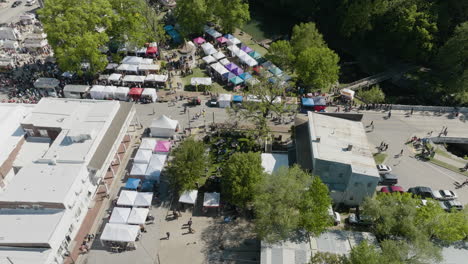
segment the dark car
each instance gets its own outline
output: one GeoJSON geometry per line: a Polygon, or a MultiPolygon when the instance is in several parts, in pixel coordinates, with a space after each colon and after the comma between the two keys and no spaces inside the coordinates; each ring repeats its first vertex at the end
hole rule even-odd
{"type": "Polygon", "coordinates": [[[427,187],[417,186],[419,187],[413,187],[408,189],[408,192],[412,194],[414,196],[419,196],[419,197],[424,199],[429,198],[434,199],[434,197],[433,192],[431,188],[427,187]]]}
{"type": "Polygon", "coordinates": [[[398,183],[398,177],[396,175],[392,174],[383,174],[385,175],[380,175],[380,178],[379,185],[394,185],[398,183]]]}
{"type": "Polygon", "coordinates": [[[15,1],[12,5],[11,7],[14,8],[22,4],[22,1],[15,1]]]}
{"type": "Polygon", "coordinates": [[[351,225],[369,226],[372,225],[372,220],[370,217],[363,215],[358,215],[353,213],[352,212],[346,220],[347,223],[351,225]]]}
{"type": "Polygon", "coordinates": [[[218,105],[218,103],[216,98],[211,98],[208,102],[208,106],[211,107],[217,107],[218,105]]]}
{"type": "Polygon", "coordinates": [[[201,100],[197,97],[192,97],[188,99],[188,104],[191,105],[199,105],[201,104],[201,100]]]}

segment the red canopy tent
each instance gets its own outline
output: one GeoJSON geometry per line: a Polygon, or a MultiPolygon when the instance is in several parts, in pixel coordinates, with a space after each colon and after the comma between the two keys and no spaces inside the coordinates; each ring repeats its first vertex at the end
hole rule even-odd
{"type": "Polygon", "coordinates": [[[139,100],[142,94],[144,89],[143,88],[133,87],[135,88],[131,88],[128,94],[133,100],[139,100]]]}
{"type": "Polygon", "coordinates": [[[156,55],[158,52],[158,48],[156,47],[151,46],[146,49],[146,54],[149,55],[156,55]]]}

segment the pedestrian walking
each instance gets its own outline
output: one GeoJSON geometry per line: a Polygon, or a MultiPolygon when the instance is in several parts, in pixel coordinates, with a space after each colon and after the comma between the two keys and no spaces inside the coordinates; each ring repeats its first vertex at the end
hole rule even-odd
{"type": "Polygon", "coordinates": [[[166,232],[166,240],[169,240],[170,238],[170,232],[166,232]]]}
{"type": "Polygon", "coordinates": [[[373,121],[371,121],[370,126],[373,126],[373,121]]]}
{"type": "Polygon", "coordinates": [[[388,118],[392,117],[391,116],[391,111],[389,111],[388,114],[388,118]]]}
{"type": "Polygon", "coordinates": [[[400,154],[401,157],[403,154],[403,149],[401,149],[400,154]]]}
{"type": "Polygon", "coordinates": [[[413,115],[414,108],[411,108],[411,110],[410,114],[413,115]]]}
{"type": "Polygon", "coordinates": [[[189,227],[190,229],[192,225],[192,218],[190,218],[187,224],[189,227]]]}

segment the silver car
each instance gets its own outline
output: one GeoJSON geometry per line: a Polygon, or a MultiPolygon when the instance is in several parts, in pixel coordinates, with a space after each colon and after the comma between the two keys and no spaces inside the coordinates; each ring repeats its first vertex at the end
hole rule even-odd
{"type": "Polygon", "coordinates": [[[382,175],[390,173],[392,171],[391,167],[388,166],[383,164],[379,164],[378,166],[377,164],[377,169],[380,175],[382,175]]]}
{"type": "Polygon", "coordinates": [[[435,199],[443,201],[453,200],[457,199],[457,197],[456,193],[450,190],[435,190],[437,191],[433,191],[433,195],[434,199],[435,199]]]}

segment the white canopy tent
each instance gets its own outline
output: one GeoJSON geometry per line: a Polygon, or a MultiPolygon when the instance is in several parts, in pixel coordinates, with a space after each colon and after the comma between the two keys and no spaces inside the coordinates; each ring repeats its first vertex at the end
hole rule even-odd
{"type": "Polygon", "coordinates": [[[222,59],[218,62],[220,63],[224,66],[230,63],[232,63],[226,58],[222,59]]]}
{"type": "Polygon", "coordinates": [[[261,101],[257,96],[253,95],[247,95],[246,101],[251,102],[261,102],[261,101]]]}
{"type": "Polygon", "coordinates": [[[106,66],[106,70],[111,70],[116,69],[119,65],[120,64],[114,63],[110,63],[106,66]]]}
{"type": "Polygon", "coordinates": [[[142,93],[142,97],[147,97],[151,98],[151,99],[153,103],[156,102],[157,98],[157,96],[156,89],[149,88],[145,88],[142,93]]]}
{"type": "Polygon", "coordinates": [[[164,115],[162,115],[157,119],[153,120],[150,127],[151,135],[154,137],[164,137],[166,138],[170,137],[176,133],[176,130],[179,124],[177,120],[173,120],[168,117],[164,115]]]}
{"type": "Polygon", "coordinates": [[[127,87],[118,87],[115,92],[115,98],[122,101],[126,101],[128,98],[128,94],[130,89],[127,87]]]}
{"type": "Polygon", "coordinates": [[[229,72],[221,63],[214,63],[210,65],[212,69],[216,71],[219,75],[222,75],[229,72]]]}
{"type": "Polygon", "coordinates": [[[131,173],[130,171],[130,176],[144,176],[146,172],[148,165],[148,163],[134,163],[132,166],[131,173]]]}
{"type": "Polygon", "coordinates": [[[193,86],[200,85],[211,85],[212,83],[212,81],[210,77],[195,77],[191,78],[191,85],[195,85],[193,86]]]}
{"type": "Polygon", "coordinates": [[[210,55],[216,53],[217,51],[212,44],[207,42],[207,43],[202,44],[201,46],[203,50],[206,55],[210,55]]]}
{"type": "Polygon", "coordinates": [[[143,149],[139,149],[136,154],[134,158],[134,163],[141,163],[148,164],[150,160],[152,155],[152,151],[151,150],[143,149]]]}
{"type": "Polygon", "coordinates": [[[146,82],[166,82],[168,78],[168,75],[162,75],[150,74],[146,76],[145,81],[146,82]]]}
{"type": "Polygon", "coordinates": [[[147,138],[142,138],[142,140],[139,149],[145,149],[153,151],[156,145],[157,141],[155,138],[151,138],[145,137],[147,138]]]}
{"type": "Polygon", "coordinates": [[[212,193],[204,193],[204,199],[203,206],[206,207],[219,207],[220,205],[220,193],[214,192],[212,193]]]}
{"type": "Polygon", "coordinates": [[[119,224],[107,223],[100,237],[101,241],[127,242],[135,242],[137,237],[139,233],[140,227],[136,225],[119,224]]]}
{"type": "Polygon", "coordinates": [[[115,97],[115,93],[117,89],[117,87],[115,86],[105,86],[104,91],[103,89],[104,98],[107,99],[114,99],[115,97]]]}
{"type": "Polygon", "coordinates": [[[220,94],[218,98],[218,104],[220,108],[225,108],[230,106],[231,98],[232,100],[232,95],[230,94],[220,94]]]}
{"type": "MultiPolygon", "coordinates": [[[[143,59],[143,58],[135,56],[126,56],[122,61],[121,63],[123,64],[127,64],[138,65],[142,63],[143,59]]],[[[146,50],[145,51],[146,53],[146,50]]]]}
{"type": "Polygon", "coordinates": [[[138,68],[139,71],[156,71],[160,70],[160,65],[158,64],[140,64],[138,68]]]}
{"type": "MultiPolygon", "coordinates": [[[[148,58],[143,58],[140,63],[140,65],[152,65],[154,61],[152,60],[154,59],[148,58]]],[[[145,47],[145,51],[146,53],[146,49],[145,47]]]]}
{"type": "Polygon", "coordinates": [[[226,57],[224,53],[220,51],[217,51],[219,52],[213,54],[212,57],[216,59],[217,60],[218,60],[222,59],[226,57]]]}
{"type": "Polygon", "coordinates": [[[138,225],[147,223],[146,222],[146,219],[149,213],[149,209],[147,208],[132,208],[131,212],[129,214],[127,221],[128,224],[134,224],[138,225]]]}
{"type": "Polygon", "coordinates": [[[236,45],[241,43],[242,42],[238,39],[234,37],[235,38],[228,39],[227,41],[227,45],[236,45]]]}
{"type": "Polygon", "coordinates": [[[145,76],[133,75],[127,75],[123,78],[123,82],[127,83],[131,82],[129,83],[142,83],[144,82],[146,77],[145,76]]]}
{"type": "Polygon", "coordinates": [[[145,175],[147,179],[153,180],[160,181],[160,175],[165,165],[166,160],[168,155],[167,154],[163,154],[157,153],[158,154],[153,154],[147,168],[145,175]]]}
{"type": "Polygon", "coordinates": [[[151,192],[138,192],[135,199],[133,206],[136,206],[147,207],[151,206],[153,197],[153,193],[151,192]]]}
{"type": "Polygon", "coordinates": [[[100,99],[100,100],[104,99],[105,93],[104,94],[105,86],[99,85],[93,85],[90,91],[91,98],[94,99],[100,99]]]}
{"type": "Polygon", "coordinates": [[[356,92],[352,90],[347,88],[343,88],[345,89],[341,89],[340,92],[341,95],[346,97],[352,100],[354,97],[355,93],[356,92]]]}
{"type": "Polygon", "coordinates": [[[210,64],[214,62],[216,62],[216,60],[213,56],[209,55],[202,58],[202,60],[208,64],[210,64]]]}
{"type": "Polygon", "coordinates": [[[126,206],[133,206],[135,202],[136,196],[137,198],[137,192],[135,191],[126,190],[122,190],[119,197],[118,196],[117,205],[126,206]]]}
{"type": "Polygon", "coordinates": [[[138,71],[138,65],[126,64],[122,64],[118,66],[116,70],[121,71],[137,73],[138,71]]]}
{"type": "Polygon", "coordinates": [[[122,78],[122,74],[114,73],[113,73],[108,77],[108,81],[115,82],[121,81],[119,80],[122,78]]]}
{"type": "Polygon", "coordinates": [[[126,224],[131,211],[131,209],[130,208],[118,207],[114,207],[110,219],[109,218],[109,223],[122,224],[126,224]]]}
{"type": "Polygon", "coordinates": [[[192,191],[187,191],[183,192],[179,199],[179,202],[182,203],[191,204],[195,204],[195,203],[197,199],[198,191],[196,190],[190,190],[192,191]]]}

